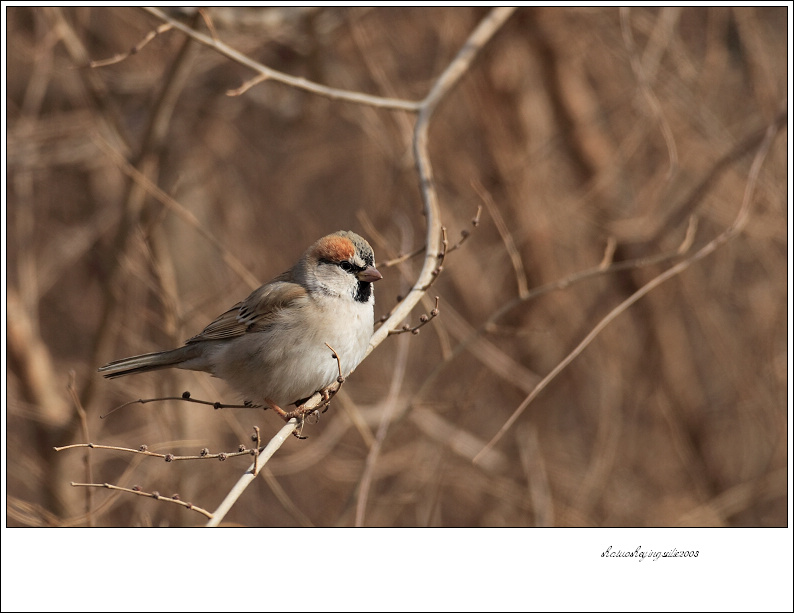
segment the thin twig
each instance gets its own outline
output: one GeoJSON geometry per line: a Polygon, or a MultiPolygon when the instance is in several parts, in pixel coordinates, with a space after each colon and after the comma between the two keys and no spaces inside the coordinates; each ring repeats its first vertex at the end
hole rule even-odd
{"type": "MultiPolygon", "coordinates": [[[[448,254],[460,248],[468,239],[471,235],[471,233],[468,229],[461,230],[460,240],[448,248],[446,253],[448,254]]],[[[470,222],[473,228],[477,228],[479,225],[483,207],[482,205],[478,205],[475,215],[470,222]]]]}
{"type": "Polygon", "coordinates": [[[238,87],[227,91],[226,96],[235,97],[242,95],[253,87],[270,79],[270,77],[264,74],[258,74],[238,87]]]}
{"type": "Polygon", "coordinates": [[[519,297],[525,296],[528,292],[527,279],[520,254],[506,223],[503,218],[490,193],[484,187],[478,179],[471,182],[472,186],[480,198],[484,203],[501,237],[510,258],[515,274],[519,297]]]}
{"type": "Polygon", "coordinates": [[[208,11],[204,8],[199,8],[198,11],[209,31],[212,37],[215,41],[219,40],[218,34],[210,15],[208,11]]]}
{"type": "Polygon", "coordinates": [[[209,401],[192,398],[190,392],[186,391],[180,396],[151,398],[149,399],[140,399],[129,401],[118,406],[111,410],[107,413],[100,415],[100,419],[104,419],[113,413],[123,408],[136,404],[146,404],[156,402],[173,400],[205,405],[211,406],[215,409],[238,408],[267,408],[262,405],[250,403],[241,404],[226,404],[216,401],[209,401]]]}
{"type": "Polygon", "coordinates": [[[92,443],[79,443],[53,448],[56,452],[72,449],[81,448],[111,450],[158,458],[163,459],[167,462],[216,459],[220,461],[224,461],[230,458],[248,455],[255,455],[255,450],[246,449],[244,448],[235,452],[221,452],[212,454],[205,448],[199,454],[189,455],[178,455],[171,453],[166,454],[149,451],[147,445],[142,445],[136,449],[124,447],[98,444],[92,443]]]}
{"type": "Polygon", "coordinates": [[[419,333],[420,328],[426,325],[440,314],[439,303],[440,298],[436,295],[435,300],[435,307],[431,310],[429,314],[421,314],[419,323],[413,327],[409,324],[405,324],[399,329],[390,331],[389,334],[394,335],[406,333],[410,333],[415,335],[419,333]]]}
{"type": "MultiPolygon", "coordinates": [[[[468,239],[471,235],[470,231],[466,229],[461,230],[459,241],[450,247],[446,235],[446,229],[442,226],[442,250],[438,257],[438,265],[434,271],[431,286],[442,270],[444,260],[448,254],[460,248],[468,239]]],[[[406,255],[400,256],[384,263],[378,263],[378,268],[383,268],[401,263],[406,260],[427,251],[424,246],[406,255]]],[[[471,223],[474,228],[478,227],[483,206],[479,205],[477,209],[475,216],[471,219],[471,223]]],[[[397,306],[396,304],[392,309],[382,315],[376,323],[381,324],[390,319],[397,306]]],[[[410,330],[410,326],[404,326],[399,330],[393,330],[388,333],[391,335],[410,330]]],[[[404,300],[404,296],[401,295],[396,298],[398,304],[404,300]]],[[[424,288],[426,294],[429,286],[424,288]]]]}
{"type": "Polygon", "coordinates": [[[170,24],[165,23],[147,33],[142,40],[135,45],[127,52],[117,54],[113,57],[102,60],[97,60],[89,62],[89,67],[94,68],[109,66],[123,61],[131,56],[136,54],[157,36],[162,34],[172,29],[170,24]]]}
{"type": "Polygon", "coordinates": [[[105,483],[81,483],[71,482],[72,487],[102,488],[129,493],[179,505],[185,507],[186,509],[195,511],[211,519],[213,515],[204,509],[188,502],[183,501],[176,495],[169,497],[160,495],[158,492],[146,492],[141,489],[136,487],[132,488],[127,488],[105,483]]]}

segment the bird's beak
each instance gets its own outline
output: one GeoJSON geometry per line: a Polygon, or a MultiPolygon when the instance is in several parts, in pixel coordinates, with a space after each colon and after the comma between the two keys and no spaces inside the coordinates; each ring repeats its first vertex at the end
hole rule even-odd
{"type": "Polygon", "coordinates": [[[379,280],[383,278],[381,273],[377,269],[372,266],[369,266],[363,270],[356,275],[358,280],[362,282],[373,282],[379,280]]]}

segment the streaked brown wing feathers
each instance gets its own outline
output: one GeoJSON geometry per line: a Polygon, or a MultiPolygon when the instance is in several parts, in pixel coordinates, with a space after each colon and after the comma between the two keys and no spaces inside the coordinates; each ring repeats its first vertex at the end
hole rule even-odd
{"type": "Polygon", "coordinates": [[[237,304],[214,320],[199,334],[189,339],[186,343],[193,343],[202,341],[227,339],[262,330],[272,321],[280,310],[289,307],[297,306],[307,300],[307,291],[301,286],[292,282],[282,281],[275,281],[256,290],[244,301],[237,304]]]}

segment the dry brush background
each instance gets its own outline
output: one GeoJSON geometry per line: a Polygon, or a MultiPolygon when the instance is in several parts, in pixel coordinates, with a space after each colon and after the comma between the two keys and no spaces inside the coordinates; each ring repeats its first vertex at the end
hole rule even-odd
{"type": "MultiPolygon", "coordinates": [[[[631,9],[519,9],[487,45],[436,112],[429,135],[443,222],[452,243],[468,228],[471,238],[446,258],[443,271],[412,323],[439,297],[441,314],[417,334],[390,337],[359,367],[318,423],[305,426],[306,440],[290,439],[226,517],[232,524],[277,526],[780,526],[786,524],[787,254],[786,8],[631,9]],[[780,127],[757,181],[749,222],[740,235],[648,294],[616,319],[534,401],[479,464],[471,462],[532,389],[605,315],[651,279],[724,232],[739,212],[754,156],[770,124],[780,127]],[[669,254],[681,245],[690,228],[695,240],[684,255],[594,275],[522,302],[491,322],[492,314],[524,292],[598,266],[608,252],[616,262],[669,254]],[[481,204],[484,208],[476,230],[469,223],[481,204]]],[[[181,454],[234,451],[258,424],[265,440],[284,424],[270,411],[222,410],[176,402],[130,406],[101,421],[98,417],[126,400],[191,392],[195,397],[236,402],[222,381],[174,370],[105,382],[95,369],[111,359],[178,345],[250,291],[245,274],[261,283],[287,268],[314,239],[339,228],[368,236],[380,263],[424,245],[420,187],[411,150],[413,114],[337,101],[269,81],[236,96],[226,95],[253,77],[251,71],[174,31],[163,33],[123,61],[91,69],[85,64],[125,53],[161,23],[135,8],[8,9],[7,356],[7,508],[9,525],[200,525],[205,518],[183,508],[119,492],[73,488],[70,481],[136,485],[213,510],[249,463],[247,458],[169,463],[114,451],[77,449],[55,453],[52,446],[86,441],[181,454]],[[196,223],[144,190],[132,166],[195,217],[196,223]],[[72,372],[85,423],[66,387],[72,372]]],[[[210,9],[218,39],[276,70],[342,89],[411,100],[422,99],[488,10],[481,8],[210,9]]],[[[416,277],[421,257],[387,268],[376,288],[376,318],[388,311],[416,277]]],[[[179,17],[207,33],[206,22],[192,15],[179,17]]]]}

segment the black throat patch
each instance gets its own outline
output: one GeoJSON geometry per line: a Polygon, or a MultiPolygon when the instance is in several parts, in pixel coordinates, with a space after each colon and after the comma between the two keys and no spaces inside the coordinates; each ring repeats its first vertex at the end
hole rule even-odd
{"type": "Polygon", "coordinates": [[[359,281],[357,284],[356,291],[354,295],[354,299],[359,302],[364,303],[368,302],[372,293],[372,283],[359,281]]]}

